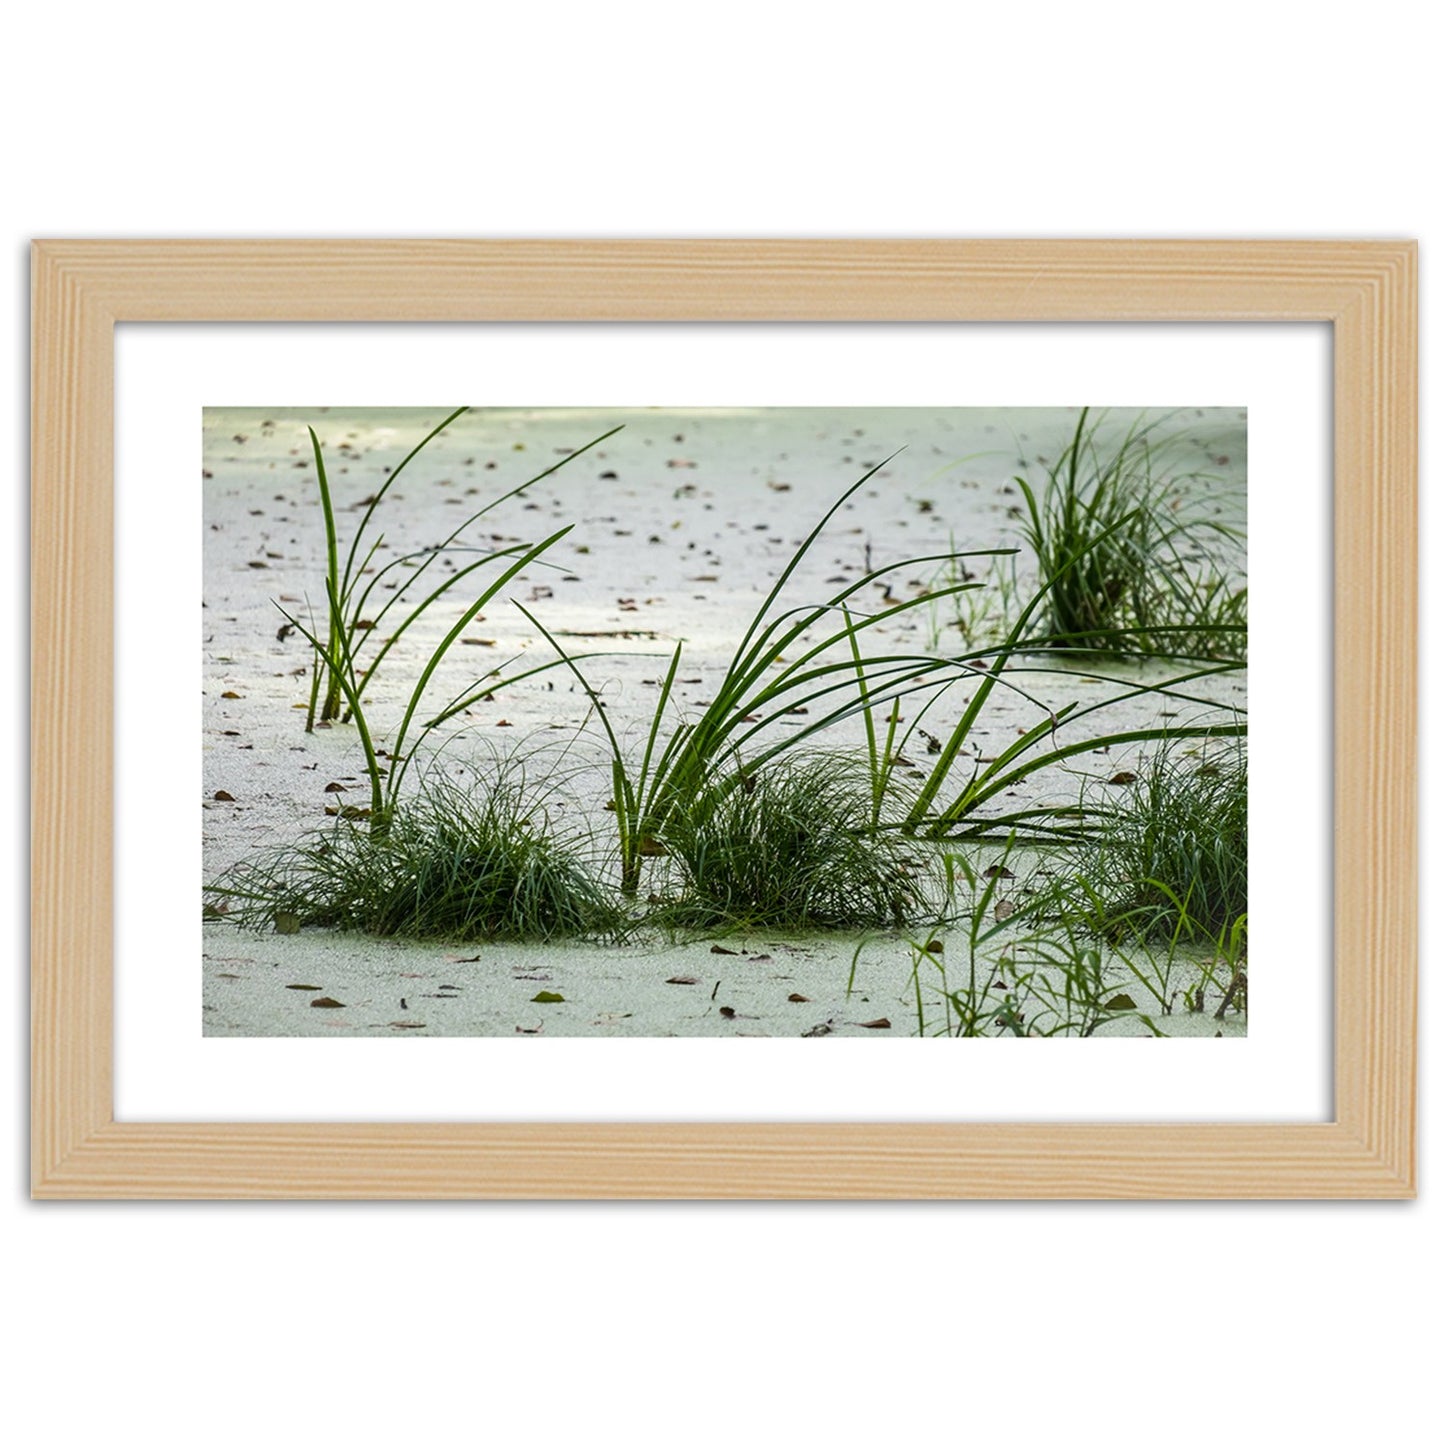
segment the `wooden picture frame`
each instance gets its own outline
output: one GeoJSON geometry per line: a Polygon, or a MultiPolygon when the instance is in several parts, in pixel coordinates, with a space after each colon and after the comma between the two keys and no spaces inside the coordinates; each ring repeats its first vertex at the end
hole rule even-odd
{"type": "Polygon", "coordinates": [[[1412,242],[968,241],[74,241],[38,241],[33,248],[33,643],[32,1188],[36,1198],[1410,1198],[1415,1188],[1416,962],[1415,720],[1416,248],[1412,242]],[[880,1124],[126,1123],[113,1118],[112,731],[112,655],[114,325],[122,321],[443,321],[1320,321],[1333,326],[1335,610],[1334,1118],[1319,1124],[880,1124]]]}

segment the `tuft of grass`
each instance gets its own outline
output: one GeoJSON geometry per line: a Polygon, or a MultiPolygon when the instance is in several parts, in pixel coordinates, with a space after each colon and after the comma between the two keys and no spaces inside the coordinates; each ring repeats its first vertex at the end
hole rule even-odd
{"type": "Polygon", "coordinates": [[[573,936],[615,936],[622,922],[605,889],[588,868],[576,840],[556,837],[534,792],[515,780],[457,783],[433,771],[380,837],[349,819],[265,856],[236,865],[205,890],[208,917],[220,912],[243,927],[289,931],[314,926],[401,937],[531,941],[573,936]]]}
{"type": "Polygon", "coordinates": [[[1199,757],[1175,741],[1156,750],[1124,793],[1104,802],[1096,813],[1098,839],[1078,849],[1057,884],[1057,902],[1063,911],[1085,920],[1095,933],[1112,937],[1214,944],[1239,956],[1248,904],[1247,762],[1243,747],[1199,757]]]}
{"type": "Polygon", "coordinates": [[[1049,646],[1099,652],[1243,660],[1247,641],[1247,592],[1228,564],[1242,549],[1242,531],[1206,511],[1199,493],[1203,478],[1171,469],[1165,451],[1151,443],[1150,428],[1137,420],[1117,443],[1106,447],[1099,438],[1100,423],[1082,409],[1071,442],[1036,488],[1024,477],[1014,478],[1027,503],[1023,535],[1041,576],[1056,578],[1033,638],[1049,646]]]}
{"type": "MultiPolygon", "coordinates": [[[[890,455],[843,492],[804,539],[773,584],[738,643],[715,694],[695,718],[668,724],[684,648],[679,642],[659,687],[640,762],[631,757],[604,709],[595,709],[612,755],[613,810],[618,832],[622,892],[636,894],[644,859],[652,854],[676,817],[703,816],[710,805],[737,786],[744,773],[739,764],[748,745],[783,717],[811,713],[807,723],[764,740],[748,758],[748,768],[757,769],[835,724],[881,702],[958,678],[956,663],[935,657],[864,654],[859,638],[929,600],[921,595],[869,612],[856,611],[855,595],[902,568],[946,561],[944,556],[910,559],[873,570],[820,602],[785,607],[781,600],[785,588],[828,523],[860,488],[894,459],[890,455]]],[[[597,698],[578,661],[530,611],[516,603],[592,699],[597,698]]],[[[935,596],[959,592],[979,584],[959,581],[935,596]]],[[[1004,554],[992,548],[955,557],[993,557],[1004,554]]]]}
{"type": "Polygon", "coordinates": [[[371,832],[382,837],[390,826],[404,778],[422,737],[488,693],[559,664],[551,662],[505,679],[494,675],[473,683],[432,718],[417,718],[430,683],[466,626],[527,564],[540,558],[572,528],[562,528],[539,543],[491,551],[452,572],[415,602],[410,593],[437,559],[459,550],[456,539],[486,513],[622,429],[614,428],[516,487],[488,501],[435,546],[399,556],[377,568],[373,564],[386,539],[368,540],[368,529],[379,504],[409,463],[467,407],[452,412],[405,456],[367,505],[341,565],[333,498],[322,447],[313,428],[310,435],[326,534],[326,628],[313,620],[309,626],[277,604],[286,619],[313,648],[314,666],[306,729],[313,730],[319,698],[323,723],[339,717],[346,702],[344,721],[355,722],[371,790],[369,813],[371,832]],[[381,746],[364,700],[368,685],[395,643],[459,584],[485,566],[501,561],[507,564],[475,596],[429,656],[413,684],[399,725],[388,749],[381,746]],[[384,583],[394,591],[373,617],[364,617],[376,589],[384,583]],[[381,626],[395,607],[399,617],[388,630],[381,626]]]}
{"type": "Polygon", "coordinates": [[[668,926],[692,928],[768,926],[792,930],[896,927],[918,916],[928,899],[932,861],[927,851],[873,825],[871,791],[866,769],[857,761],[821,753],[778,759],[759,769],[748,769],[737,787],[712,791],[689,807],[672,811],[663,834],[663,845],[682,884],[680,896],[665,902],[653,917],[668,926]]]}

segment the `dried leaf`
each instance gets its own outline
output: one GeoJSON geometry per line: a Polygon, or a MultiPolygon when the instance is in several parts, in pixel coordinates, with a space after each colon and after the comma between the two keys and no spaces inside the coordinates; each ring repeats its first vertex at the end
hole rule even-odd
{"type": "Polygon", "coordinates": [[[994,907],[994,917],[996,921],[1003,921],[1010,917],[1018,911],[1017,906],[1007,899],[1003,899],[994,907]]]}
{"type": "Polygon", "coordinates": [[[344,792],[349,790],[344,785],[338,782],[331,782],[324,787],[323,792],[331,794],[344,792]]]}
{"type": "Polygon", "coordinates": [[[297,984],[293,984],[284,985],[286,988],[297,991],[320,992],[322,987],[315,985],[297,984]]]}
{"type": "Polygon", "coordinates": [[[713,944],[709,953],[723,955],[731,955],[735,956],[740,951],[728,949],[717,944],[713,944]]]}
{"type": "Polygon", "coordinates": [[[943,940],[934,938],[928,941],[924,946],[924,951],[931,954],[942,954],[944,950],[943,940]]]}
{"type": "Polygon", "coordinates": [[[1102,1006],[1106,1009],[1112,1011],[1127,1011],[1137,1009],[1137,1005],[1130,995],[1122,993],[1106,1001],[1102,1006]]]}
{"type": "Polygon", "coordinates": [[[237,800],[226,790],[217,790],[213,795],[214,801],[227,802],[233,802],[237,800]]]}
{"type": "Polygon", "coordinates": [[[1131,784],[1137,780],[1137,774],[1123,769],[1115,774],[1107,780],[1108,784],[1117,786],[1121,786],[1131,784]]]}
{"type": "Polygon", "coordinates": [[[788,996],[788,1001],[795,1003],[804,1003],[812,1001],[808,997],[797,993],[793,993],[788,996]]]}
{"type": "Polygon", "coordinates": [[[696,985],[699,981],[697,977],[682,975],[670,977],[665,980],[666,983],[676,985],[696,985]]]}
{"type": "Polygon", "coordinates": [[[984,870],[983,875],[985,879],[999,878],[1004,879],[1014,879],[1016,875],[1005,866],[998,864],[990,866],[984,870]]]}
{"type": "Polygon", "coordinates": [[[542,990],[530,1000],[532,1003],[553,1004],[565,1002],[564,996],[559,993],[542,990]]]}
{"type": "Polygon", "coordinates": [[[728,1006],[721,1006],[718,1011],[722,1017],[730,1020],[735,1018],[736,1014],[734,1009],[728,1006]]]}
{"type": "Polygon", "coordinates": [[[226,690],[221,695],[222,699],[239,700],[244,700],[242,695],[235,691],[231,690],[226,690]]]}
{"type": "Polygon", "coordinates": [[[310,1006],[314,1008],[326,1008],[330,1009],[346,1007],[342,1003],[328,996],[323,997],[311,1000],[310,1006]]]}
{"type": "Polygon", "coordinates": [[[891,1029],[891,1022],[886,1018],[880,1018],[875,1020],[862,1023],[859,1026],[863,1028],[874,1029],[891,1029]]]}

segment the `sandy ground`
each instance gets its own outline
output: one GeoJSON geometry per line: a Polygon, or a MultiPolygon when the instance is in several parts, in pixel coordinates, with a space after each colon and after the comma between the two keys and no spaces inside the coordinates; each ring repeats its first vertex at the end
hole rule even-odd
{"type": "MultiPolygon", "coordinates": [[[[398,481],[375,515],[390,556],[438,541],[482,505],[621,422],[624,430],[481,519],[463,538],[486,548],[536,540],[570,523],[573,531],[515,580],[510,593],[574,646],[603,653],[584,665],[616,724],[636,736],[673,647],[684,640],[681,699],[701,703],[779,571],[828,506],[867,469],[899,452],[836,516],[784,594],[800,604],[893,560],[1014,544],[1020,497],[1010,481],[1024,463],[1053,459],[1067,440],[1074,414],[1060,411],[581,412],[470,412],[437,438],[398,481]]],[[[203,926],[204,1028],[208,1034],[750,1034],[900,1037],[917,1032],[913,952],[902,937],[866,942],[849,997],[845,995],[858,939],[749,937],[666,946],[418,944],[318,932],[257,936],[216,921],[203,926]]],[[[204,424],[203,813],[205,876],[326,823],[326,807],[366,799],[360,752],[352,727],[304,733],[310,656],[299,635],[282,636],[277,601],[302,614],[321,597],[325,541],[305,425],[314,424],[326,450],[344,550],[367,499],[447,408],[420,412],[207,411],[204,424]]],[[[471,709],[448,748],[460,762],[569,743],[589,717],[587,695],[561,671],[505,689],[471,709]]],[[[443,703],[495,668],[514,674],[551,656],[516,608],[499,598],[467,630],[430,694],[443,703]]],[[[1001,745],[1067,699],[1091,701],[1132,678],[1091,681],[1034,671],[1013,678],[1030,696],[997,690],[975,738],[981,750],[1001,745]]],[[[1214,409],[1173,418],[1191,463],[1219,475],[1223,494],[1243,488],[1244,418],[1214,409]]],[[[393,720],[421,655],[463,609],[459,600],[395,650],[369,692],[374,716],[393,720]]],[[[958,636],[949,604],[919,607],[878,638],[901,649],[947,649],[958,636]]],[[[1035,781],[1011,802],[1076,798],[1082,777],[1106,777],[1128,764],[1128,755],[1099,753],[1035,781]]],[[[1110,711],[1110,729],[1193,715],[1198,707],[1148,696],[1110,711]]],[[[1244,705],[1243,673],[1190,689],[1224,706],[1244,705]]],[[[898,571],[891,596],[909,596],[936,583],[936,564],[898,571]]],[[[941,734],[968,696],[960,687],[925,722],[941,734]]],[[[1216,1032],[1211,1015],[1166,1018],[1169,1032],[1216,1032]]],[[[604,774],[582,802],[606,826],[604,774]]],[[[595,759],[595,745],[582,741],[575,755],[595,759]]]]}

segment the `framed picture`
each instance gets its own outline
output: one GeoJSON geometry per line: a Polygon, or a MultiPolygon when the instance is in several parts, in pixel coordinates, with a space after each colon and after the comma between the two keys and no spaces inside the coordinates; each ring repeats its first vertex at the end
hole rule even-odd
{"type": "MultiPolygon", "coordinates": [[[[953,1198],[1410,1197],[1415,1178],[1415,247],[1399,242],[798,241],[36,242],[33,254],[33,1193],[40,1198],[953,1198]],[[412,602],[378,624],[384,543],[364,532],[396,475],[428,444],[444,463],[433,515],[474,522],[499,495],[525,497],[546,538],[494,531],[484,557],[418,535],[395,564],[443,576],[523,578],[525,591],[421,588],[461,619],[416,658],[502,646],[567,696],[555,726],[592,744],[610,784],[591,800],[632,910],[722,909],[701,876],[719,816],[758,812],[797,776],[733,745],[769,721],[808,737],[836,718],[866,731],[875,826],[896,777],[908,801],[847,924],[896,925],[925,889],[915,848],[970,885],[975,932],[993,930],[987,978],[961,986],[951,936],[894,929],[918,1012],[870,1008],[864,935],[826,962],[847,993],[713,933],[656,990],[697,1005],[640,1028],[627,991],[569,1014],[564,954],[487,955],[531,1008],[451,1029],[475,959],[440,946],[471,926],[429,902],[433,968],[398,970],[381,1003],[299,975],[294,937],[320,923],[396,931],[314,892],[318,857],[401,855],[406,726],[370,741],[362,650],[394,643],[412,602]],[[1096,792],[1146,792],[1141,740],[1228,743],[1244,726],[1133,723],[1063,741],[1075,699],[980,733],[971,699],[1028,690],[1023,653],[1092,659],[1112,642],[1193,659],[1190,683],[1242,690],[1243,566],[1207,541],[1242,533],[1217,486],[1243,480],[1248,368],[1220,360],[1203,392],[1138,395],[1139,411],[1106,421],[1102,333],[1179,387],[1191,353],[1254,354],[1254,374],[1280,369],[1268,338],[1301,326],[1324,336],[1314,413],[1248,414],[1249,516],[1275,509],[1263,565],[1296,587],[1255,617],[1261,671],[1332,636],[1328,699],[1274,694],[1279,757],[1314,749],[1331,767],[1249,790],[1250,827],[1269,838],[1252,889],[1258,980],[1318,965],[1318,1003],[1283,1002],[1245,1027],[1244,900],[1224,915],[1205,990],[1142,970],[1085,988],[1054,933],[1026,935],[1057,975],[1019,965],[1022,918],[1044,914],[1008,865],[1022,828],[1052,846],[1116,804],[1035,807],[1018,760],[1038,744],[1054,765],[1088,753],[1096,792]],[[207,848],[287,766],[331,831],[306,845],[302,892],[285,866],[206,869],[203,925],[191,824],[138,827],[175,797],[194,819],[196,774],[173,761],[195,739],[194,581],[207,591],[205,712],[207,848]],[[1043,560],[1050,503],[1090,453],[1107,475],[1140,433],[1201,452],[1211,519],[1201,531],[1182,491],[1127,508],[1055,566],[1043,560]],[[1175,550],[1150,553],[1154,608],[1065,615],[1061,581],[1147,510],[1175,550]],[[811,564],[810,545],[872,483],[901,511],[828,555],[810,619],[853,661],[818,679],[783,656],[814,644],[778,590],[811,564]],[[683,661],[705,617],[723,618],[718,571],[755,556],[738,629],[759,645],[756,688],[716,715],[728,681],[683,661]],[[347,352],[404,376],[418,326],[438,379],[507,411],[378,413],[417,396],[342,394],[347,352]],[[1242,1105],[1271,1037],[1306,1036],[1322,1065],[1319,1111],[1242,1105]],[[697,747],[712,718],[728,744],[706,807],[681,808],[683,768],[648,795],[648,778],[697,747]],[[1101,1104],[1091,1081],[1102,1060],[1127,1102],[1156,1068],[1198,1074],[1198,1090],[1173,1110],[1101,1104]],[[970,486],[1034,549],[1022,574],[992,572],[1024,548],[948,535],[970,486]],[[631,750],[606,712],[613,673],[631,698],[678,689],[631,750]],[[234,968],[210,943],[248,905],[267,939],[234,968]],[[838,487],[806,500],[788,465],[809,447],[829,456],[838,487]],[[1333,859],[1311,894],[1284,856],[1333,833],[1333,859]],[[655,595],[623,582],[645,548],[679,564],[655,595]],[[552,595],[590,570],[607,608],[566,610],[552,595]],[[915,631],[927,617],[937,636],[872,654],[868,629],[915,631]],[[329,548],[276,540],[302,512],[326,526],[329,548]],[[252,735],[246,687],[293,731],[252,735]],[[330,1086],[286,1111],[262,1100],[325,1075],[330,1086]],[[571,511],[541,481],[586,469],[571,511]],[[928,687],[958,699],[963,720],[915,706],[928,687]],[[167,1077],[158,1096],[131,1089],[137,1058],[167,1077]],[[234,1006],[260,974],[280,1011],[234,1006]],[[777,994],[770,1014],[740,982],[745,964],[777,994]],[[1332,414],[1333,467],[1304,422],[1332,414]],[[880,452],[887,432],[914,447],[913,471],[880,452]],[[247,356],[268,389],[235,383],[230,356],[247,356]],[[377,1070],[424,1082],[404,1106],[377,1070]],[[627,489],[629,472],[649,474],[665,508],[627,489]],[[313,741],[334,715],[349,752],[313,741]],[[521,604],[504,622],[481,612],[491,598],[521,604]],[[169,337],[167,369],[137,334],[169,337]],[[308,591],[289,568],[322,557],[308,591]],[[148,412],[134,400],[149,385],[169,400],[148,412]],[[970,460],[1001,426],[995,462],[970,460]],[[1167,611],[1182,585],[1194,611],[1167,611]],[[209,1093],[213,1065],[233,1092],[209,1093]]],[[[501,665],[430,712],[480,732],[500,725],[501,665]]],[[[796,916],[769,894],[769,926],[836,920],[837,888],[796,916]]],[[[1234,754],[1191,751],[1188,774],[1217,795],[1234,754]]],[[[1091,688],[1121,675],[1115,662],[1062,668],[1091,688]]],[[[1102,927],[1111,945],[1146,912],[1136,899],[1102,927]]],[[[1095,579],[1090,596],[1124,608],[1128,584],[1095,579]]],[[[564,869],[562,915],[593,895],[564,869]]],[[[761,883],[799,874],[807,861],[790,854],[761,883]]],[[[1183,696],[1175,674],[1134,693],[1183,696]]],[[[838,821],[810,813],[810,847],[838,821]]],[[[810,775],[810,808],[833,784],[810,775]]],[[[1080,872],[1096,905],[1106,881],[1080,872]]]]}

